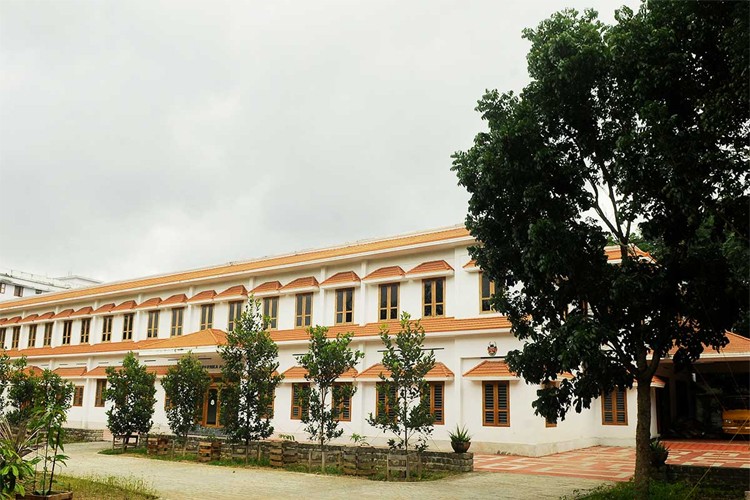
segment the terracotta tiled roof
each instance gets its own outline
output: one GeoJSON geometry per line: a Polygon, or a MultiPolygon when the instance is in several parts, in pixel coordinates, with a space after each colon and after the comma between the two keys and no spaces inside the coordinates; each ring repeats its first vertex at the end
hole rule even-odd
{"type": "Polygon", "coordinates": [[[468,232],[463,226],[435,231],[358,243],[331,248],[315,250],[245,262],[228,264],[197,270],[131,280],[123,282],[105,284],[46,294],[10,301],[0,304],[0,310],[15,308],[59,300],[97,296],[103,294],[132,290],[138,288],[178,283],[193,280],[290,265],[392,249],[459,239],[471,239],[468,232]]]}
{"type": "Polygon", "coordinates": [[[468,261],[463,267],[465,269],[478,267],[476,261],[472,259],[473,260],[468,261]]]}
{"type": "MultiPolygon", "coordinates": [[[[358,380],[380,380],[380,374],[382,373],[386,378],[390,376],[390,371],[385,369],[382,364],[378,363],[373,365],[362,372],[357,377],[358,380]]],[[[428,380],[433,379],[450,379],[454,378],[454,374],[446,365],[441,362],[436,362],[434,367],[428,372],[425,378],[428,380]]]]}
{"type": "MultiPolygon", "coordinates": [[[[114,366],[118,371],[123,367],[112,365],[100,365],[91,370],[87,371],[84,375],[84,377],[89,378],[107,378],[106,370],[108,366],[114,366]]],[[[153,366],[147,366],[147,372],[156,374],[157,376],[161,376],[166,375],[171,365],[155,365],[153,366]]]]}
{"type": "Polygon", "coordinates": [[[20,316],[16,316],[11,318],[10,318],[5,321],[4,325],[9,325],[19,323],[22,319],[22,317],[20,316]]]}
{"type": "Polygon", "coordinates": [[[175,294],[171,296],[165,300],[161,302],[160,306],[187,303],[187,296],[183,293],[175,294]]]}
{"type": "Polygon", "coordinates": [[[54,312],[47,312],[38,316],[34,321],[41,321],[45,320],[50,319],[54,316],[54,312]]]}
{"type": "Polygon", "coordinates": [[[136,306],[134,307],[137,309],[155,308],[159,306],[161,302],[161,298],[159,297],[154,297],[152,298],[147,300],[136,306]]]}
{"type": "Polygon", "coordinates": [[[312,276],[307,277],[298,278],[289,283],[281,288],[281,291],[286,291],[299,289],[314,288],[318,287],[318,282],[316,278],[312,276]]]}
{"type": "Polygon", "coordinates": [[[136,308],[137,304],[134,300],[130,300],[122,303],[118,305],[112,309],[112,312],[127,311],[136,308]]]}
{"type": "Polygon", "coordinates": [[[652,379],[651,386],[654,387],[664,388],[666,384],[664,380],[659,377],[655,376],[652,379]]]}
{"type": "Polygon", "coordinates": [[[244,285],[237,285],[227,289],[215,296],[215,299],[221,299],[233,297],[246,297],[248,293],[244,285]]]}
{"type": "Polygon", "coordinates": [[[320,285],[321,287],[338,285],[343,283],[347,284],[352,283],[356,283],[360,282],[360,278],[355,272],[351,271],[347,271],[345,272],[340,272],[332,276],[327,279],[320,285]]]}
{"type": "Polygon", "coordinates": [[[257,286],[253,288],[252,293],[256,294],[260,294],[273,292],[277,292],[283,287],[279,281],[268,281],[257,286]]]}
{"type": "Polygon", "coordinates": [[[29,375],[38,376],[42,374],[44,370],[42,368],[32,365],[27,365],[27,366],[23,368],[22,373],[29,375]]]}
{"type": "Polygon", "coordinates": [[[52,371],[61,377],[66,378],[70,378],[83,377],[87,370],[85,366],[79,367],[61,367],[52,371]]]}
{"type": "Polygon", "coordinates": [[[510,371],[509,367],[504,361],[485,360],[462,375],[467,378],[475,378],[479,379],[486,378],[503,378],[512,379],[517,378],[516,374],[510,371]]]}
{"type": "Polygon", "coordinates": [[[407,276],[436,273],[446,271],[453,271],[453,268],[444,260],[438,260],[423,263],[415,267],[406,273],[407,276]]]}
{"type": "Polygon", "coordinates": [[[98,314],[109,313],[115,307],[115,303],[109,303],[101,306],[92,312],[92,314],[98,314]]]}
{"type": "Polygon", "coordinates": [[[216,295],[215,290],[207,290],[197,294],[190,298],[187,302],[192,302],[205,301],[212,300],[216,295]]]}
{"type": "MultiPolygon", "coordinates": [[[[292,381],[300,380],[304,380],[307,374],[307,370],[301,366],[294,366],[283,372],[284,379],[292,381]]],[[[338,380],[354,380],[358,375],[356,369],[352,368],[343,374],[338,380]]]]}
{"type": "MultiPolygon", "coordinates": [[[[605,255],[607,256],[608,261],[617,261],[621,260],[621,251],[619,246],[608,246],[604,248],[605,255]]],[[[651,257],[648,253],[643,251],[637,247],[632,244],[628,253],[633,256],[644,257],[650,258],[651,257]]]]}
{"type": "Polygon", "coordinates": [[[365,281],[372,280],[388,279],[391,278],[395,279],[399,279],[405,276],[405,272],[403,270],[400,266],[389,266],[380,268],[367,275],[364,279],[365,281]]]}
{"type": "Polygon", "coordinates": [[[74,310],[72,309],[66,309],[54,315],[52,319],[60,319],[70,317],[72,313],[73,314],[74,310]]]}
{"type": "MultiPolygon", "coordinates": [[[[732,355],[737,354],[750,354],[750,339],[731,332],[727,332],[726,335],[729,341],[728,344],[718,351],[718,354],[732,355]]],[[[705,349],[702,355],[717,355],[717,351],[708,346],[704,346],[705,349]]],[[[671,356],[676,353],[678,349],[677,347],[673,347],[669,352],[671,356]]]]}
{"type": "Polygon", "coordinates": [[[39,317],[38,314],[32,314],[30,315],[25,317],[19,322],[22,323],[32,322],[35,320],[39,317]]]}
{"type": "Polygon", "coordinates": [[[35,347],[17,350],[13,349],[5,352],[11,357],[18,357],[22,356],[33,357],[50,357],[75,354],[87,354],[134,351],[147,348],[152,344],[161,340],[159,339],[148,339],[137,342],[132,341],[112,342],[105,342],[94,344],[88,344],[68,345],[52,347],[35,347]]]}
{"type": "Polygon", "coordinates": [[[94,308],[87,306],[79,309],[72,314],[71,313],[71,317],[76,317],[88,315],[92,313],[94,308]]]}
{"type": "Polygon", "coordinates": [[[191,334],[171,337],[167,339],[160,339],[148,346],[147,349],[162,349],[183,348],[208,346],[224,344],[226,341],[226,332],[216,329],[206,329],[191,334]]]}

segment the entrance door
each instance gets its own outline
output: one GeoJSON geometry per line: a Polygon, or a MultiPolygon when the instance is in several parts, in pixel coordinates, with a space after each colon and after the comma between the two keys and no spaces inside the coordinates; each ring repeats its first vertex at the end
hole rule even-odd
{"type": "Polygon", "coordinates": [[[207,391],[205,404],[204,407],[204,419],[203,426],[211,426],[215,427],[218,426],[219,408],[219,393],[218,388],[212,387],[207,391]]]}

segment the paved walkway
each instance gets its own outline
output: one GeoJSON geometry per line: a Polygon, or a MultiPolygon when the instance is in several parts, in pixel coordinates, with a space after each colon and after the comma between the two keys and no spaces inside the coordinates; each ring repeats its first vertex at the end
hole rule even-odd
{"type": "Polygon", "coordinates": [[[322,476],[262,468],[250,469],[151,460],[147,458],[99,455],[98,451],[107,447],[107,442],[67,444],[65,450],[70,457],[64,474],[76,476],[133,476],[151,483],[163,499],[187,500],[208,499],[282,499],[286,498],[368,500],[423,498],[438,499],[550,499],[572,494],[574,490],[584,490],[596,487],[604,481],[575,478],[558,478],[535,475],[522,478],[515,474],[477,472],[435,481],[415,483],[390,483],[340,476],[322,476]]]}
{"type": "MultiPolygon", "coordinates": [[[[476,471],[503,472],[530,475],[544,475],[561,477],[616,481],[626,481],[634,474],[635,448],[598,446],[540,457],[528,457],[509,455],[475,455],[474,464],[476,471]]],[[[670,451],[667,463],[675,464],[723,467],[740,467],[750,469],[750,445],[746,442],[742,443],[681,441],[666,441],[666,445],[670,451]]]]}

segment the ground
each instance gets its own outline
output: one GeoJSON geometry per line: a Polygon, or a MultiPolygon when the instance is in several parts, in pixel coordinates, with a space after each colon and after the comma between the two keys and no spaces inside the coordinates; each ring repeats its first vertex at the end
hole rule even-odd
{"type": "Polygon", "coordinates": [[[258,498],[340,498],[349,500],[417,498],[446,499],[464,498],[471,499],[529,499],[556,498],[572,494],[574,490],[590,489],[602,484],[602,480],[534,475],[524,476],[521,483],[517,474],[490,472],[476,472],[440,480],[416,483],[391,483],[341,476],[322,476],[263,468],[247,469],[153,460],[130,456],[101,456],[98,451],[107,447],[107,442],[68,444],[65,449],[70,458],[63,474],[75,476],[104,476],[137,477],[151,483],[162,499],[235,499],[258,498]]]}

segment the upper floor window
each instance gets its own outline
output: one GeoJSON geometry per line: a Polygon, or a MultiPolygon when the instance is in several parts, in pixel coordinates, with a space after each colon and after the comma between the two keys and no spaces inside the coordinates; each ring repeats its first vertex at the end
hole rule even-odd
{"type": "Polygon", "coordinates": [[[628,425],[627,414],[627,405],[626,392],[620,389],[616,389],[608,395],[602,395],[602,425],[628,425]]]}
{"type": "Polygon", "coordinates": [[[156,338],[158,335],[158,331],[160,311],[157,310],[153,311],[148,311],[147,338],[156,338]]]}
{"type": "Polygon", "coordinates": [[[201,330],[210,329],[213,327],[213,316],[214,304],[205,304],[201,306],[201,317],[200,328],[201,330]]]}
{"type": "Polygon", "coordinates": [[[133,338],[134,317],[134,313],[124,315],[123,324],[122,340],[132,340],[133,338]]]}
{"type": "Polygon", "coordinates": [[[18,297],[22,297],[23,295],[23,287],[21,286],[16,285],[14,289],[14,296],[18,297]]]}
{"type": "Polygon", "coordinates": [[[353,322],[353,302],[354,288],[347,288],[336,290],[336,307],[335,324],[348,324],[353,322]]]}
{"type": "Polygon", "coordinates": [[[68,345],[71,343],[72,335],[72,321],[64,321],[63,326],[62,345],[68,345]]]}
{"type": "Polygon", "coordinates": [[[423,317],[437,317],[444,316],[444,296],[445,278],[433,278],[423,280],[423,317]]]}
{"type": "Polygon", "coordinates": [[[91,318],[84,318],[81,323],[80,338],[80,343],[84,344],[89,343],[90,339],[90,332],[91,318]]]}
{"type": "Polygon", "coordinates": [[[37,326],[36,324],[32,324],[29,329],[28,346],[28,348],[32,348],[35,347],[36,341],[37,330],[37,326]]]}
{"type": "Polygon", "coordinates": [[[236,323],[241,317],[243,305],[243,301],[229,302],[228,330],[229,331],[233,331],[235,327],[236,323]]]}
{"type": "Polygon", "coordinates": [[[0,328],[0,348],[4,349],[5,348],[6,332],[6,328],[0,328]]]}
{"type": "Polygon", "coordinates": [[[379,318],[381,321],[398,319],[399,299],[399,283],[394,283],[392,284],[383,284],[379,286],[379,318]]]}
{"type": "Polygon", "coordinates": [[[112,328],[113,318],[114,317],[110,316],[103,317],[102,332],[102,342],[107,342],[111,341],[112,333],[112,328]]]}
{"type": "Polygon", "coordinates": [[[17,326],[13,328],[12,339],[12,343],[11,348],[14,349],[18,349],[20,340],[20,336],[21,328],[20,326],[17,326]]]}
{"type": "Polygon", "coordinates": [[[38,289],[36,289],[35,291],[35,295],[36,294],[38,295],[43,293],[43,291],[38,289]]]}
{"type": "Polygon", "coordinates": [[[311,326],[312,308],[312,293],[296,294],[296,304],[295,327],[306,327],[311,326]]]}
{"type": "Polygon", "coordinates": [[[495,293],[495,283],[489,279],[489,277],[484,273],[480,273],[480,312],[492,312],[491,298],[495,293]]]}
{"type": "Polygon", "coordinates": [[[506,427],[510,426],[509,411],[509,381],[495,381],[493,382],[483,382],[483,413],[482,420],[484,426],[497,426],[506,427]]]}
{"type": "Polygon", "coordinates": [[[263,314],[264,318],[268,321],[268,328],[273,329],[277,328],[278,311],[279,297],[267,297],[263,299],[263,314]]]}
{"type": "Polygon", "coordinates": [[[6,288],[6,284],[4,283],[0,283],[0,294],[5,294],[6,288]]]}
{"type": "Polygon", "coordinates": [[[43,341],[43,346],[48,347],[46,346],[51,346],[52,341],[53,323],[50,322],[45,324],[44,334],[43,341]]]}
{"type": "Polygon", "coordinates": [[[173,308],[172,311],[170,336],[178,336],[182,335],[183,327],[183,322],[184,308],[173,308]]]}

